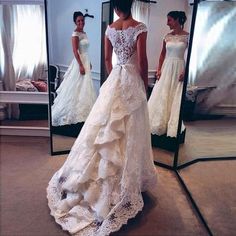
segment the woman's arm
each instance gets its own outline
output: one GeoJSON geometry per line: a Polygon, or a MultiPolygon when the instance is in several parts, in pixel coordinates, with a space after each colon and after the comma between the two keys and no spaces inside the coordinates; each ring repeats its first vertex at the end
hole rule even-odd
{"type": "Polygon", "coordinates": [[[156,76],[159,81],[161,75],[161,71],[162,65],[164,61],[166,53],[166,44],[164,40],[163,43],[161,53],[159,57],[159,62],[158,64],[156,76]]]}
{"type": "Polygon", "coordinates": [[[106,35],[105,38],[105,63],[106,69],[108,74],[110,74],[110,73],[112,69],[112,53],[113,49],[112,45],[110,41],[107,37],[106,35]]]}
{"type": "Polygon", "coordinates": [[[146,46],[147,32],[144,32],[140,34],[137,39],[137,47],[138,63],[140,74],[144,83],[146,91],[148,87],[148,63],[146,51],[146,46]]]}
{"type": "MultiPolygon", "coordinates": [[[[179,77],[179,81],[184,81],[185,73],[185,67],[184,69],[180,75],[179,77]]],[[[185,51],[184,57],[185,65],[186,65],[188,50],[187,48],[185,51]]],[[[189,33],[185,31],[184,31],[188,36],[189,34],[189,33]]]]}
{"type": "Polygon", "coordinates": [[[80,72],[83,76],[85,73],[85,69],[80,58],[78,51],[78,46],[79,38],[76,36],[72,36],[72,45],[73,53],[79,65],[80,68],[80,72]]]}

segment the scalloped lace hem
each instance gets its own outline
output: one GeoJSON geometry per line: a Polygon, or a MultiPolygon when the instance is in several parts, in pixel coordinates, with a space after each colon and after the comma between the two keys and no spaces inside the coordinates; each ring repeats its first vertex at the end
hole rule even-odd
{"type": "Polygon", "coordinates": [[[137,192],[125,197],[113,207],[113,208],[104,220],[102,221],[97,218],[95,212],[91,212],[91,217],[83,218],[85,222],[80,224],[79,219],[80,218],[76,218],[76,214],[66,214],[63,216],[58,216],[56,212],[56,207],[59,200],[60,202],[60,197],[58,193],[56,173],[53,177],[48,186],[47,191],[48,205],[50,209],[50,214],[54,217],[56,222],[61,226],[63,230],[68,231],[71,235],[80,236],[102,236],[109,235],[120,230],[122,226],[127,224],[128,220],[134,218],[142,209],[144,205],[141,192],[137,193],[137,192]]]}

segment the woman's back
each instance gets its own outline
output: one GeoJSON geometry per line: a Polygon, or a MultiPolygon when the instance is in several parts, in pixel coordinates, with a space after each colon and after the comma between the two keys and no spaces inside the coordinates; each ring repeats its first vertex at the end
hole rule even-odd
{"type": "Polygon", "coordinates": [[[118,60],[118,64],[125,64],[131,62],[130,60],[134,54],[134,59],[135,59],[135,55],[137,47],[136,48],[137,39],[138,35],[143,32],[146,32],[147,30],[146,26],[142,23],[135,21],[129,24],[116,23],[116,22],[109,26],[108,27],[106,31],[106,35],[110,41],[113,47],[114,51],[117,56],[118,60]]]}

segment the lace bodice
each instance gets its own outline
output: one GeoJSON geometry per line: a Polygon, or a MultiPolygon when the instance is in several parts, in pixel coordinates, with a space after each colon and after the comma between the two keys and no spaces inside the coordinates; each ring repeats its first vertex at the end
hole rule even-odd
{"type": "Polygon", "coordinates": [[[86,34],[87,33],[79,32],[74,31],[72,34],[72,37],[77,36],[79,39],[78,46],[78,50],[80,54],[87,53],[88,51],[89,43],[88,38],[86,34]]]}
{"type": "Polygon", "coordinates": [[[188,45],[188,41],[189,35],[177,35],[167,34],[164,38],[165,44],[166,42],[166,58],[172,57],[182,59],[184,59],[184,54],[186,49],[188,45]]]}
{"type": "Polygon", "coordinates": [[[136,50],[136,45],[137,37],[140,33],[148,31],[146,27],[143,23],[139,23],[137,26],[133,27],[128,27],[127,29],[121,30],[116,30],[116,29],[109,26],[107,28],[105,33],[112,45],[115,53],[117,56],[118,60],[118,64],[126,64],[131,57],[135,54],[136,50]]]}

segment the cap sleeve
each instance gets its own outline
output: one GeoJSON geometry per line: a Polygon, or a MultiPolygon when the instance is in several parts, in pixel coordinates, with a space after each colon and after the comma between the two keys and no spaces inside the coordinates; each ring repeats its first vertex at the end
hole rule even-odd
{"type": "Polygon", "coordinates": [[[75,36],[79,37],[79,32],[73,31],[72,36],[73,38],[75,36]]]}
{"type": "Polygon", "coordinates": [[[136,26],[136,30],[134,36],[134,40],[136,40],[139,35],[144,32],[147,32],[147,28],[145,24],[144,23],[140,23],[136,26]]]}
{"type": "Polygon", "coordinates": [[[169,33],[167,34],[163,37],[163,41],[165,42],[169,41],[167,40],[170,39],[170,37],[171,37],[169,33]]]}
{"type": "Polygon", "coordinates": [[[110,40],[111,30],[111,29],[109,25],[108,25],[105,32],[105,36],[107,36],[110,40]]]}

